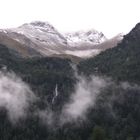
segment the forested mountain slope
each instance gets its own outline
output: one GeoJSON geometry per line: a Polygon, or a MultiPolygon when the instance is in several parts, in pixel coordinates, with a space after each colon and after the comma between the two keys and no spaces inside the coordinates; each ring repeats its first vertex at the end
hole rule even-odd
{"type": "Polygon", "coordinates": [[[136,82],[136,83],[140,83],[140,72],[139,74],[140,68],[140,28],[140,24],[137,24],[133,30],[128,34],[124,36],[124,38],[121,43],[117,45],[117,47],[109,49],[103,52],[97,56],[93,58],[90,58],[86,60],[81,62],[79,65],[79,69],[84,73],[89,75],[94,73],[101,74],[105,75],[110,76],[118,80],[136,82]]]}

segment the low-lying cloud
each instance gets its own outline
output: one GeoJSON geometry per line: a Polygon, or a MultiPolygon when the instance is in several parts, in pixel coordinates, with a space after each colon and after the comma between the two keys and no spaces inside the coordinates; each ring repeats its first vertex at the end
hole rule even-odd
{"type": "MultiPolygon", "coordinates": [[[[139,86],[133,84],[133,85],[130,84],[126,82],[117,83],[113,82],[110,78],[105,77],[101,77],[92,75],[89,79],[85,78],[87,77],[81,76],[76,73],[75,75],[77,78],[77,83],[75,87],[74,93],[71,93],[69,100],[70,101],[65,104],[64,104],[60,114],[56,114],[54,111],[49,108],[46,108],[46,109],[39,112],[39,116],[43,123],[45,123],[50,126],[55,126],[55,124],[59,124],[57,125],[62,126],[65,124],[69,123],[73,123],[77,124],[76,122],[82,121],[86,121],[88,112],[91,108],[96,108],[97,106],[97,101],[99,100],[101,101],[98,107],[105,107],[113,118],[116,118],[117,116],[114,110],[113,106],[116,101],[119,102],[117,101],[125,100],[125,97],[129,91],[130,89],[132,92],[136,90],[140,93],[140,89],[139,86]]],[[[62,94],[61,92],[60,95],[62,94]]]]}
{"type": "MultiPolygon", "coordinates": [[[[100,77],[98,76],[94,76],[94,75],[87,79],[86,77],[78,75],[76,72],[75,75],[77,79],[77,84],[75,85],[75,89],[73,93],[71,93],[71,95],[69,99],[69,102],[65,103],[62,108],[59,112],[55,112],[52,108],[56,106],[48,104],[45,109],[39,109],[39,108],[36,103],[36,107],[32,113],[32,115],[38,117],[43,124],[54,127],[56,125],[61,126],[67,123],[76,122],[78,121],[76,120],[86,120],[88,111],[90,108],[94,108],[97,102],[97,99],[104,98],[106,98],[106,94],[105,96],[100,96],[102,92],[103,92],[108,89],[111,89],[107,92],[109,93],[108,100],[107,102],[106,100],[106,105],[111,113],[115,118],[115,113],[112,107],[113,102],[117,100],[121,101],[124,97],[123,98],[124,92],[122,91],[132,90],[136,90],[140,91],[140,90],[139,86],[135,85],[131,85],[127,82],[123,82],[119,84],[117,84],[109,79],[100,77]]],[[[13,73],[7,72],[0,72],[0,108],[2,108],[6,109],[8,117],[12,123],[16,123],[20,118],[26,118],[28,111],[31,106],[32,102],[33,103],[41,102],[41,98],[40,101],[31,90],[29,86],[13,73]]],[[[64,93],[59,93],[61,94],[54,95],[56,101],[58,96],[62,95],[64,93]]],[[[54,93],[55,91],[58,88],[54,89],[54,93]]],[[[59,88],[57,92],[61,92],[59,90],[59,88]]]]}
{"type": "MultiPolygon", "coordinates": [[[[49,107],[44,110],[39,111],[38,114],[43,123],[45,123],[50,126],[55,124],[59,124],[61,126],[67,123],[75,122],[79,119],[82,120],[86,120],[86,115],[90,107],[94,107],[95,102],[97,97],[108,84],[108,79],[101,78],[97,76],[92,76],[91,75],[90,80],[83,76],[78,75],[75,68],[73,68],[75,72],[75,76],[77,79],[77,84],[75,85],[75,89],[73,94],[72,92],[68,102],[65,104],[63,106],[60,114],[56,114],[53,110],[52,111],[49,107]],[[58,120],[57,121],[57,122],[54,121],[58,120]],[[57,116],[57,120],[56,118],[57,116]]],[[[61,95],[62,95],[62,93],[58,94],[61,95]]]]}
{"type": "Polygon", "coordinates": [[[75,87],[75,91],[72,95],[70,99],[70,102],[64,105],[63,111],[62,111],[64,116],[63,121],[70,121],[75,120],[79,118],[84,119],[86,114],[86,113],[90,107],[94,106],[96,98],[101,91],[107,86],[107,84],[105,80],[96,76],[92,76],[90,79],[90,81],[85,78],[81,76],[78,76],[78,80],[79,80],[76,86],[75,87]]]}
{"type": "Polygon", "coordinates": [[[18,77],[13,73],[8,72],[6,73],[0,72],[0,106],[1,108],[5,108],[8,114],[8,116],[12,123],[16,122],[19,119],[25,117],[31,102],[35,100],[35,97],[33,93],[27,84],[26,84],[18,77]]]}

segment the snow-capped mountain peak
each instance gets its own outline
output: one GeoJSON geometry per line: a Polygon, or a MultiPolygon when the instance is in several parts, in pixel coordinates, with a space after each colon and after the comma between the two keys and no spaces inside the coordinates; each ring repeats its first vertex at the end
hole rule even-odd
{"type": "Polygon", "coordinates": [[[54,28],[49,22],[45,21],[46,22],[38,21],[34,21],[28,24],[35,26],[47,28],[45,27],[49,28],[47,27],[53,27],[54,28]]]}
{"type": "Polygon", "coordinates": [[[84,44],[91,45],[96,45],[101,43],[107,40],[103,33],[101,32],[99,32],[93,29],[86,31],[81,31],[70,33],[65,33],[64,35],[67,39],[68,43],[72,46],[79,46],[84,43],[84,44]]]}
{"type": "Polygon", "coordinates": [[[40,30],[44,32],[50,32],[50,33],[54,32],[58,32],[49,22],[35,21],[33,22],[24,24],[18,28],[25,28],[30,27],[31,28],[40,30]]]}

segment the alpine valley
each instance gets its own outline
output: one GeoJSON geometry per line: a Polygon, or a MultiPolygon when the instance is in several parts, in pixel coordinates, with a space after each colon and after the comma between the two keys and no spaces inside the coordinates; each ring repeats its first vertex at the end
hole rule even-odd
{"type": "Polygon", "coordinates": [[[33,57],[44,56],[42,57],[48,56],[53,57],[51,56],[60,57],[70,57],[85,58],[99,54],[102,51],[108,48],[111,48],[115,46],[122,39],[122,35],[117,36],[112,39],[108,40],[102,33],[92,29],[93,30],[85,31],[81,31],[73,33],[59,33],[52,25],[47,22],[44,22],[36,21],[34,22],[25,24],[17,28],[9,29],[1,29],[0,32],[0,42],[8,47],[9,47],[10,50],[15,52],[16,54],[25,58],[29,58],[33,57]]]}
{"type": "Polygon", "coordinates": [[[86,31],[77,31],[73,33],[60,33],[57,29],[47,22],[35,21],[36,22],[27,23],[17,28],[5,29],[0,29],[0,140],[140,140],[140,56],[140,22],[126,35],[119,34],[110,39],[107,39],[104,34],[93,29],[86,31]]]}

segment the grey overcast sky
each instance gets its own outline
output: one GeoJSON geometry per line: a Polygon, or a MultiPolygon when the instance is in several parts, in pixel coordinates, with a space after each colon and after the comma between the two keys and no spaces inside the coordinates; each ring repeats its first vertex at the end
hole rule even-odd
{"type": "Polygon", "coordinates": [[[140,0],[0,0],[0,28],[5,28],[16,27],[28,22],[39,20],[44,21],[48,21],[60,31],[64,32],[68,32],[80,30],[95,29],[99,31],[101,31],[109,38],[119,33],[126,33],[130,31],[135,25],[137,23],[140,21],[140,0]]]}

